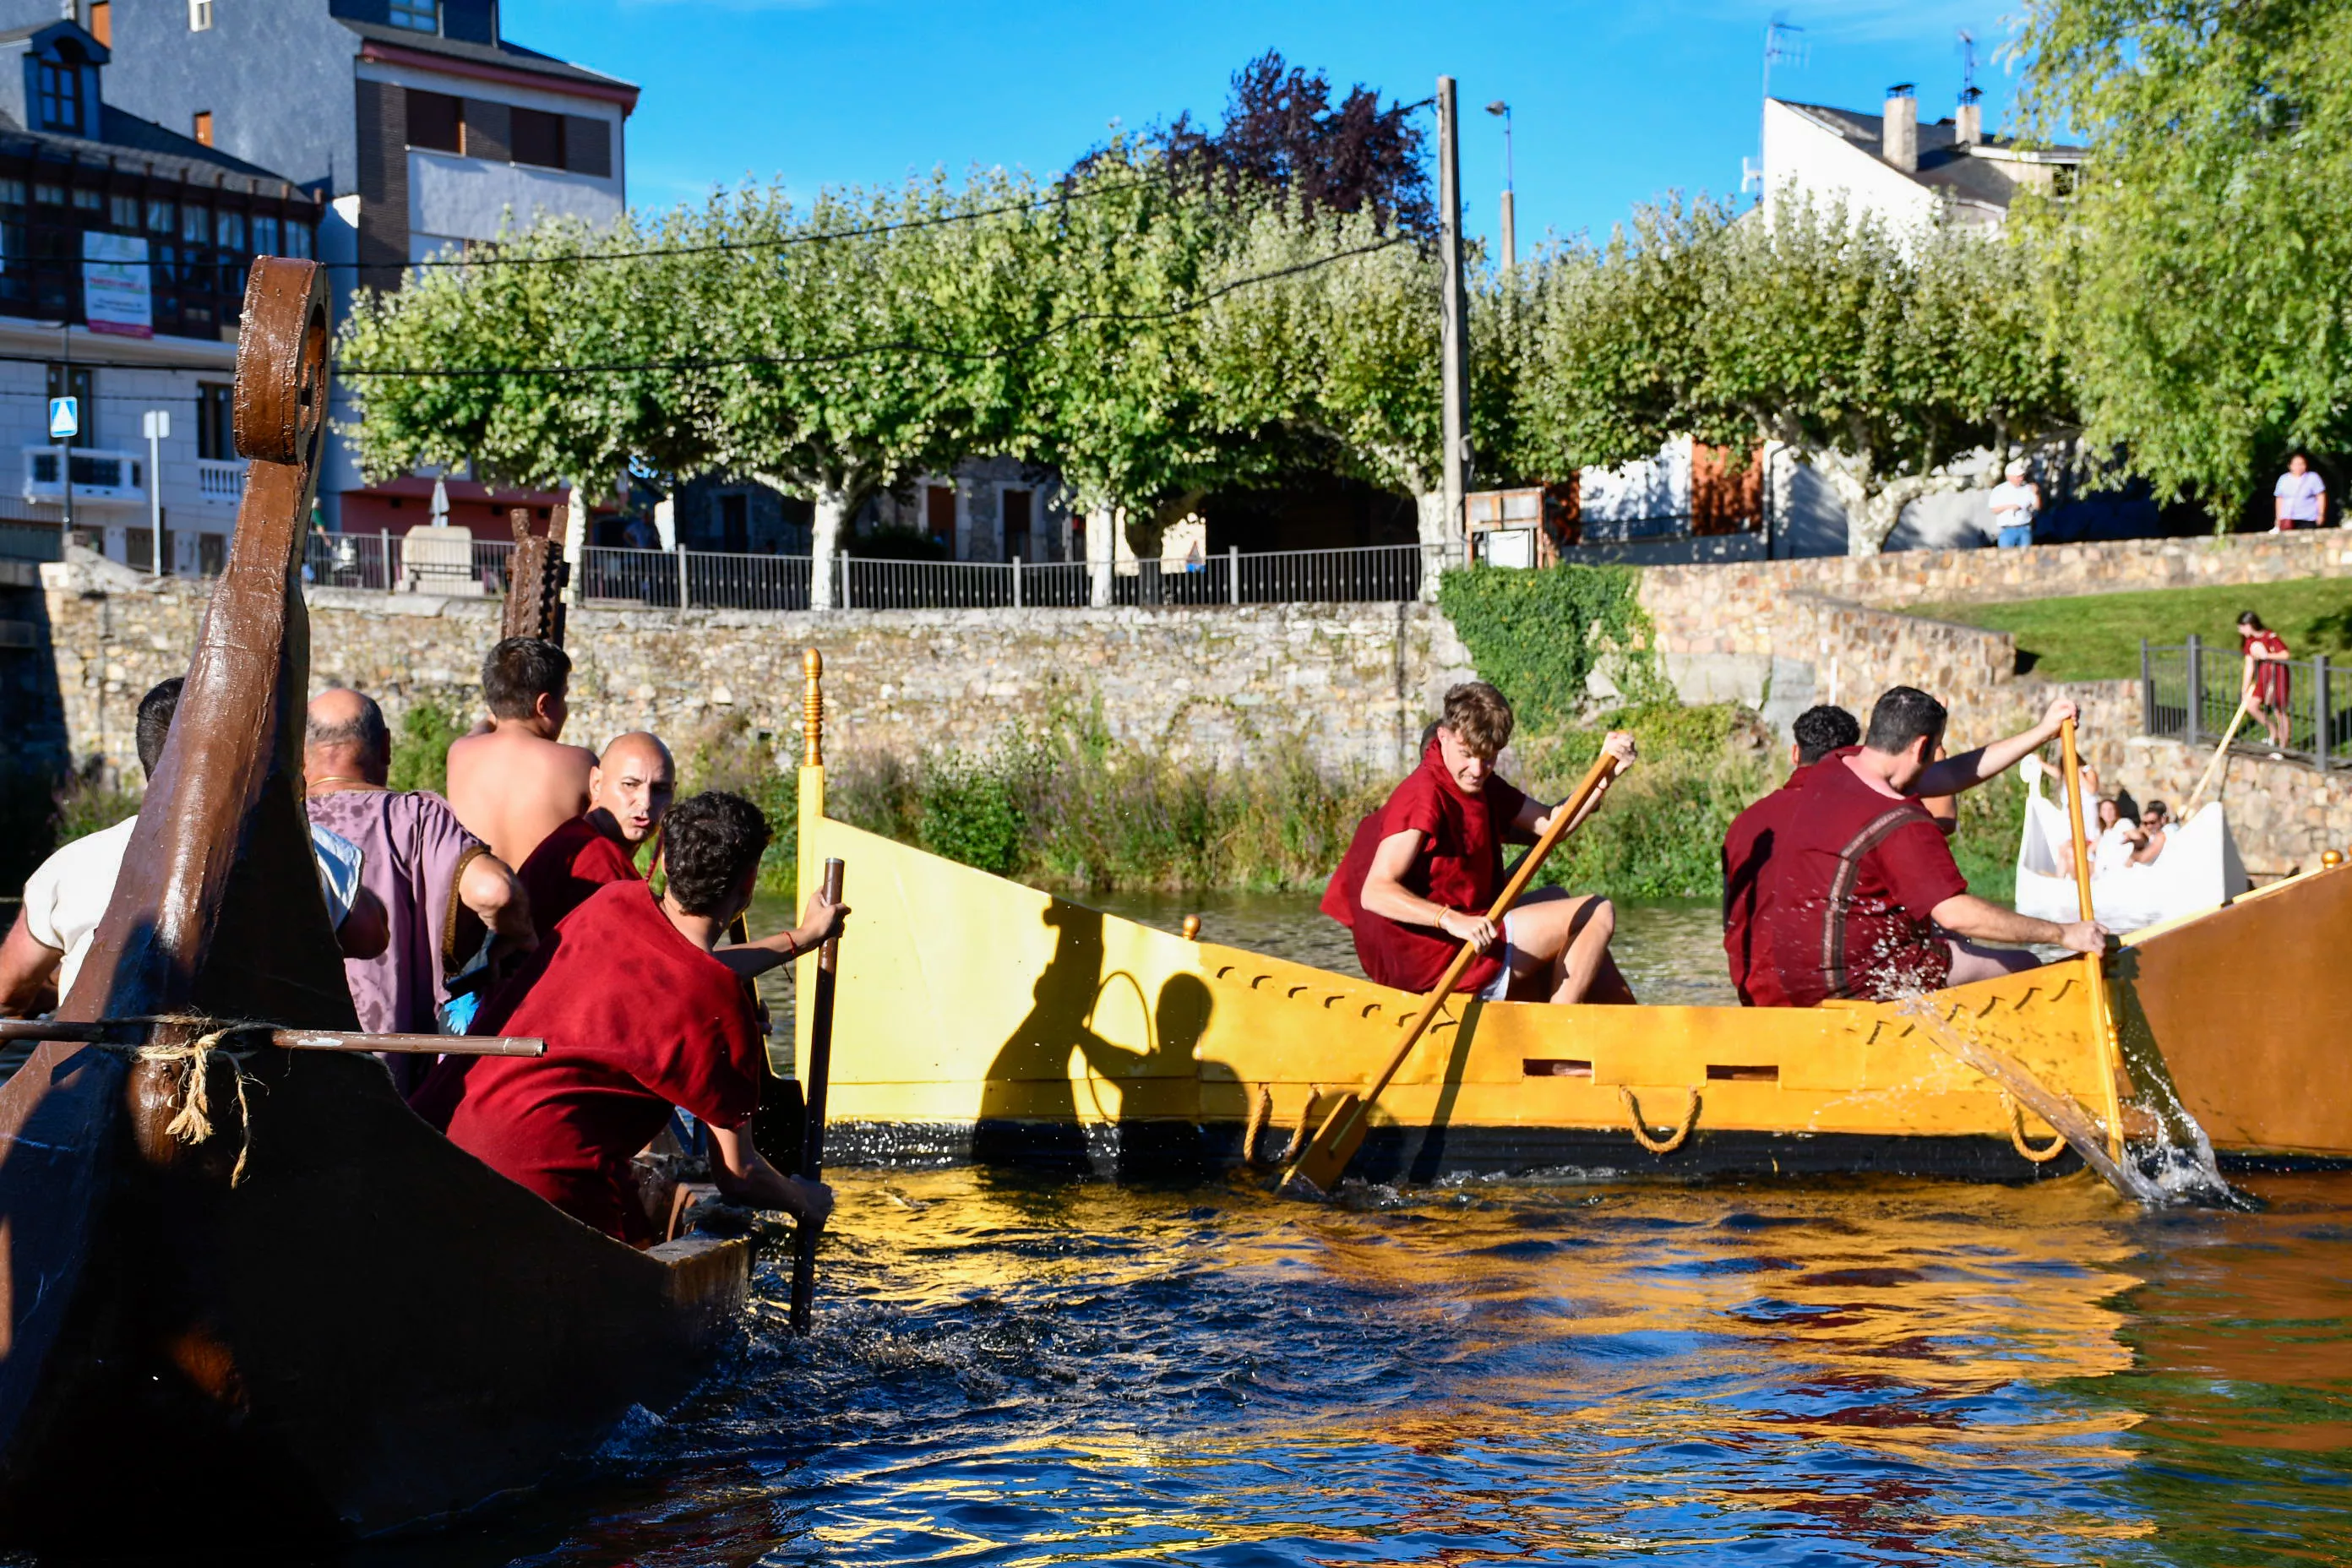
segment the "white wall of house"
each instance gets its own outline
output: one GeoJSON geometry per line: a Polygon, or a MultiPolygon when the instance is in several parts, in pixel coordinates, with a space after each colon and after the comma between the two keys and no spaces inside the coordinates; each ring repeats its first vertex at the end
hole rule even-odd
{"type": "Polygon", "coordinates": [[[1611,468],[1585,468],[1579,474],[1579,510],[1584,525],[1598,536],[1611,536],[1612,525],[1631,525],[1648,519],[1687,516],[1691,510],[1692,443],[1688,437],[1668,440],[1654,457],[1611,468]]]}
{"type": "Polygon", "coordinates": [[[622,216],[624,204],[618,181],[572,173],[413,149],[408,153],[411,255],[421,258],[454,240],[494,238],[511,216],[514,226],[523,227],[545,215],[567,215],[606,226],[622,216]]]}
{"type": "Polygon", "coordinates": [[[1851,210],[1870,212],[1898,227],[1934,221],[1941,203],[1934,191],[1882,161],[1876,149],[1851,142],[1832,126],[1794,105],[1768,99],[1764,108],[1762,142],[1767,215],[1800,188],[1818,201],[1842,196],[1851,210]]]}

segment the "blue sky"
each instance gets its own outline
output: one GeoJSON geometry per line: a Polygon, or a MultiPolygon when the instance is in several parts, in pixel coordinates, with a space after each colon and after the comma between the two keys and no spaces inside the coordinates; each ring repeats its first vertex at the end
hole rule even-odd
{"type": "MultiPolygon", "coordinates": [[[[810,192],[824,184],[889,183],[939,166],[1003,165],[1048,174],[1104,137],[1114,120],[1137,128],[1191,110],[1213,120],[1234,68],[1269,47],[1346,86],[1361,80],[1406,101],[1427,96],[1441,71],[1456,76],[1466,113],[1463,164],[1467,226],[1491,235],[1504,172],[1501,125],[1475,107],[1507,99],[1515,111],[1518,226],[1522,249],[1547,230],[1603,234],[1636,203],[1669,190],[1730,192],[1758,142],[1762,30],[1777,8],[1709,0],[1613,5],[1478,0],[1200,0],[1171,9],[1038,0],[1021,5],[938,0],[503,0],[503,31],[510,39],[638,82],[644,94],[627,133],[629,200],[666,207],[751,175],[810,192]]],[[[1853,0],[1784,10],[1804,31],[1804,62],[1776,68],[1775,96],[1870,109],[1892,81],[1916,81],[1923,120],[1949,114],[1961,83],[1957,29],[1976,33],[1989,127],[2006,127],[2016,80],[2000,48],[2013,28],[1999,7],[1940,0],[1853,0]]]]}

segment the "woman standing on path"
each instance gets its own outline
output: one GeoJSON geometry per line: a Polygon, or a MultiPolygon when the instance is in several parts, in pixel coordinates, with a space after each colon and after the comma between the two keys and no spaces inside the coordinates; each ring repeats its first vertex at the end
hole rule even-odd
{"type": "Polygon", "coordinates": [[[2237,618],[2243,656],[2242,694],[2249,710],[2261,720],[2272,741],[2273,760],[2279,760],[2291,742],[2289,649],[2281,636],[2267,627],[2256,613],[2247,609],[2237,618]]]}

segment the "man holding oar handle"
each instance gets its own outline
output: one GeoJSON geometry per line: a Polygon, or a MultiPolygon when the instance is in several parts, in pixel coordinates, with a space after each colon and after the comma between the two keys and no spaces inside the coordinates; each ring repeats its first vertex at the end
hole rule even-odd
{"type": "MultiPolygon", "coordinates": [[[[1320,906],[1353,931],[1359,959],[1369,979],[1405,991],[1428,992],[1466,942],[1474,958],[1454,985],[1486,1000],[1632,1003],[1636,999],[1608,951],[1615,915],[1607,899],[1549,888],[1531,894],[1496,919],[1491,910],[1505,881],[1502,848],[1505,842],[1533,843],[1552,826],[1554,810],[1495,774],[1495,760],[1510,738],[1515,720],[1509,704],[1494,686],[1474,680],[1449,689],[1441,718],[1424,736],[1421,764],[1360,826],[1320,906]]],[[[1574,832],[1598,808],[1612,771],[1575,805],[1561,833],[1574,832]]],[[[1601,750],[1622,769],[1636,760],[1634,739],[1621,731],[1606,737],[1601,750]]]]}

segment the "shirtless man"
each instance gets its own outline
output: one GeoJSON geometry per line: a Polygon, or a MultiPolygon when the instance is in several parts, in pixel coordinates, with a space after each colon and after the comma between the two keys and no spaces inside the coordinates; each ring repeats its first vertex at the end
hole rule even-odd
{"type": "Polygon", "coordinates": [[[546,835],[588,809],[590,776],[598,758],[585,748],[557,743],[566,719],[570,660],[561,648],[544,639],[514,637],[495,644],[482,666],[482,683],[492,727],[453,742],[447,756],[447,798],[459,821],[507,866],[521,867],[546,835]]]}

